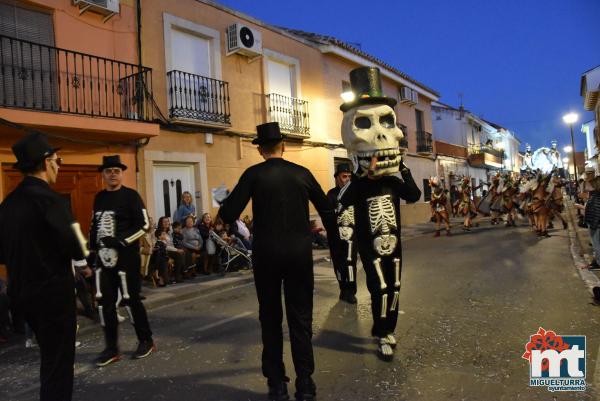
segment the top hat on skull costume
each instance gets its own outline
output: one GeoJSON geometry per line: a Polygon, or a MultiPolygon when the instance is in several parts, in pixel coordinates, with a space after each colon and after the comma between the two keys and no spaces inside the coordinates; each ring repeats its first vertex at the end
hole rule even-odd
{"type": "Polygon", "coordinates": [[[334,176],[335,177],[342,173],[352,173],[352,169],[350,165],[347,163],[341,163],[336,166],[334,176]]]}
{"type": "Polygon", "coordinates": [[[103,162],[101,166],[100,166],[98,170],[102,171],[107,168],[112,168],[117,167],[124,171],[127,169],[127,166],[122,163],[120,157],[120,155],[112,155],[108,156],[103,156],[103,162]]]}
{"type": "Polygon", "coordinates": [[[35,133],[27,135],[12,146],[12,150],[18,161],[14,164],[14,168],[22,171],[34,168],[44,159],[57,152],[61,148],[56,148],[49,145],[47,135],[40,133],[35,133]]]}
{"type": "Polygon", "coordinates": [[[355,97],[354,99],[341,105],[340,111],[345,112],[352,108],[363,105],[384,104],[394,108],[397,102],[395,99],[384,96],[382,90],[380,71],[377,67],[360,67],[350,71],[350,81],[351,89],[355,97]]]}
{"type": "Polygon", "coordinates": [[[282,141],[286,137],[280,132],[279,122],[269,122],[256,126],[257,132],[257,137],[251,143],[257,145],[262,145],[282,141]]]}

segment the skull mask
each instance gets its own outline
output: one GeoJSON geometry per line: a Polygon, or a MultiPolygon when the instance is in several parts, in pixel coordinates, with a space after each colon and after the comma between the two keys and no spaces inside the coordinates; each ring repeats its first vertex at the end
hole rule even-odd
{"type": "Polygon", "coordinates": [[[394,110],[389,105],[378,104],[360,106],[350,109],[344,113],[342,124],[342,140],[354,165],[355,170],[359,176],[369,175],[374,177],[393,174],[398,172],[401,159],[399,147],[399,142],[404,136],[401,129],[397,127],[394,110]]]}

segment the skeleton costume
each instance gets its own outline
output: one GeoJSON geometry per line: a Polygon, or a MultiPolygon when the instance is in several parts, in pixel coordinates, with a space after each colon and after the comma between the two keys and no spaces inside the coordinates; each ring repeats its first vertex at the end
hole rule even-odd
{"type": "MultiPolygon", "coordinates": [[[[357,249],[356,244],[354,207],[343,208],[338,200],[346,189],[336,186],[326,194],[332,206],[334,206],[336,213],[337,231],[333,233],[328,233],[328,239],[330,243],[330,252],[336,277],[338,281],[340,290],[340,299],[352,304],[356,303],[355,295],[357,291],[356,276],[357,249]]],[[[350,165],[344,163],[337,166],[335,176],[343,172],[351,173],[350,165]]]]}
{"type": "Polygon", "coordinates": [[[357,179],[351,181],[340,200],[343,208],[354,207],[355,225],[358,249],[367,278],[367,286],[371,295],[373,320],[372,335],[378,338],[378,355],[385,360],[391,360],[396,341],[393,335],[397,322],[401,281],[402,254],[400,240],[400,198],[413,203],[420,198],[421,192],[415,184],[409,169],[402,163],[399,148],[399,141],[404,135],[396,124],[396,117],[392,108],[397,101],[382,96],[379,69],[371,67],[362,67],[351,71],[350,78],[352,89],[356,96],[356,100],[343,104],[340,108],[344,113],[342,125],[342,139],[354,164],[357,179]],[[402,178],[392,175],[400,170],[402,178]]]}
{"type": "MultiPolygon", "coordinates": [[[[39,393],[41,401],[70,401],[72,396],[74,369],[76,324],[75,282],[70,259],[81,259],[88,253],[84,238],[63,197],[50,188],[48,182],[28,174],[0,205],[0,263],[6,265],[8,274],[7,293],[13,313],[23,316],[35,333],[40,349],[40,388],[39,393]]],[[[32,172],[39,163],[52,156],[52,166],[57,163],[54,154],[59,149],[50,147],[45,136],[40,134],[32,134],[20,140],[12,148],[18,160],[14,167],[23,172],[32,172]]]]}
{"type": "MultiPolygon", "coordinates": [[[[97,254],[97,263],[95,275],[97,290],[96,297],[100,303],[99,312],[105,335],[106,350],[118,355],[118,326],[116,304],[119,290],[121,291],[131,323],[134,327],[140,344],[153,342],[145,308],[140,299],[141,281],[140,273],[141,259],[139,249],[139,240],[145,233],[149,226],[147,211],[140,196],[135,190],[123,186],[115,191],[103,190],[97,194],[94,200],[92,226],[90,232],[90,245],[97,254]]],[[[119,156],[105,156],[100,170],[111,167],[121,167],[124,171],[127,167],[121,164],[119,156]]]]}

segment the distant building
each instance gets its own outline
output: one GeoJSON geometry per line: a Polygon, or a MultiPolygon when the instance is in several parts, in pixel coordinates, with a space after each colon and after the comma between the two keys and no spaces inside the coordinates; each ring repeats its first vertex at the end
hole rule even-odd
{"type": "Polygon", "coordinates": [[[595,116],[594,120],[583,124],[581,130],[586,136],[586,150],[587,152],[586,163],[594,167],[597,173],[600,173],[597,160],[600,141],[600,103],[599,99],[600,87],[600,65],[583,73],[581,78],[580,89],[580,94],[583,99],[584,110],[593,111],[595,116]]]}
{"type": "Polygon", "coordinates": [[[449,189],[452,185],[458,185],[463,177],[470,176],[474,187],[482,185],[475,195],[480,195],[482,190],[486,188],[491,176],[500,171],[518,171],[522,163],[522,158],[518,152],[520,142],[511,131],[494,123],[482,119],[462,106],[458,108],[439,102],[433,102],[432,107],[432,122],[435,135],[438,166],[438,174],[449,189]]]}

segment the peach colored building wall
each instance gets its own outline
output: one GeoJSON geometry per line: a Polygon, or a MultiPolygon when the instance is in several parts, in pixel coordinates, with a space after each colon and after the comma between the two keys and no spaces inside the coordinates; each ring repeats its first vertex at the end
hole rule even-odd
{"type": "MultiPolygon", "coordinates": [[[[164,115],[168,115],[167,76],[170,55],[165,48],[165,22],[175,19],[211,30],[219,35],[219,48],[218,71],[212,76],[229,83],[231,126],[213,134],[213,144],[205,144],[205,133],[210,130],[197,125],[197,133],[187,134],[161,130],[161,134],[143,148],[139,187],[148,202],[149,210],[154,214],[154,166],[165,162],[191,164],[195,172],[195,190],[201,193],[196,198],[197,211],[210,211],[214,215],[217,209],[212,206],[210,189],[222,185],[231,189],[248,166],[263,161],[248,140],[226,134],[250,134],[255,132],[255,126],[266,121],[265,95],[269,90],[265,77],[265,57],[250,61],[246,56],[226,55],[226,28],[233,23],[239,22],[261,32],[263,49],[296,59],[299,67],[299,80],[298,97],[309,101],[310,129],[310,141],[341,144],[340,128],[342,116],[339,107],[341,103],[342,81],[348,80],[349,71],[359,65],[339,57],[321,53],[319,49],[267,27],[241,15],[194,0],[182,0],[167,2],[156,0],[145,0],[142,5],[142,64],[153,69],[154,96],[164,115]]],[[[295,143],[289,144],[285,157],[289,160],[310,168],[325,191],[333,186],[333,158],[347,156],[344,148],[334,150],[295,143]]],[[[416,150],[415,117],[413,108],[402,104],[397,106],[398,120],[408,126],[409,143],[412,154],[416,150]]],[[[434,174],[435,167],[432,159],[414,156],[413,168],[418,172],[416,179],[434,174]]],[[[416,107],[423,110],[425,129],[431,133],[431,100],[421,96],[420,102],[416,107]]],[[[383,80],[385,94],[397,97],[398,85],[385,76],[383,80]]],[[[408,212],[407,221],[423,219],[422,213],[411,211],[421,206],[415,206],[408,212]]]]}
{"type": "MultiPolygon", "coordinates": [[[[124,176],[124,184],[136,189],[135,148],[132,144],[133,140],[159,135],[158,125],[115,119],[11,108],[0,108],[0,117],[16,123],[28,126],[50,133],[91,142],[88,144],[59,141],[51,137],[50,142],[62,147],[60,154],[65,164],[80,165],[100,165],[104,155],[113,154],[120,154],[124,163],[129,167],[124,176]],[[107,144],[93,144],[94,141],[107,144]]],[[[47,12],[52,15],[55,46],[63,49],[80,52],[119,61],[137,64],[135,0],[120,0],[120,12],[104,23],[100,14],[89,12],[80,15],[78,6],[72,4],[72,0],[31,0],[17,2],[18,6],[47,12]]],[[[9,147],[24,133],[0,125],[0,163],[9,166],[16,160],[9,147]]],[[[2,192],[3,185],[0,181],[0,199],[7,195],[2,192]]]]}

